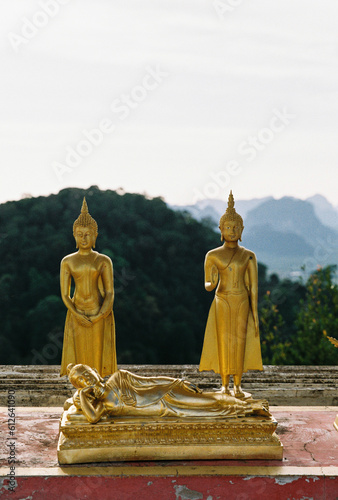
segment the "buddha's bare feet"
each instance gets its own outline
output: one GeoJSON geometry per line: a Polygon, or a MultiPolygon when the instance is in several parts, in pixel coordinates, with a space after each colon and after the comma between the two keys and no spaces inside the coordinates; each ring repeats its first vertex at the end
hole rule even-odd
{"type": "Polygon", "coordinates": [[[222,386],[221,391],[222,394],[226,394],[231,395],[231,393],[229,387],[230,386],[222,386]]]}
{"type": "Polygon", "coordinates": [[[236,398],[240,398],[241,399],[245,397],[245,394],[242,389],[240,385],[235,385],[234,388],[234,395],[236,398]]]}

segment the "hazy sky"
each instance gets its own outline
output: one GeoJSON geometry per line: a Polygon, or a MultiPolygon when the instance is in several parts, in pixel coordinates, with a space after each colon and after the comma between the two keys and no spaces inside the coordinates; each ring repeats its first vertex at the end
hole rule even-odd
{"type": "Polygon", "coordinates": [[[337,175],[338,157],[338,43],[337,36],[338,2],[334,0],[309,1],[305,0],[93,0],[12,0],[1,4],[0,153],[1,177],[0,202],[20,198],[23,194],[46,195],[66,187],[88,187],[95,184],[104,189],[123,188],[128,191],[163,197],[170,203],[187,204],[204,197],[226,198],[231,187],[237,199],[289,195],[305,198],[317,193],[324,194],[333,205],[338,205],[337,175]]]}

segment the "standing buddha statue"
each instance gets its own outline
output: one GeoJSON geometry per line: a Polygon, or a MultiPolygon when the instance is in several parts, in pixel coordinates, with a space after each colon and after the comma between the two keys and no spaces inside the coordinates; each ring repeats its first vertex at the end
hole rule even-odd
{"type": "Polygon", "coordinates": [[[199,370],[211,370],[221,375],[223,393],[230,394],[229,381],[232,374],[234,379],[234,396],[241,399],[245,396],[241,386],[242,373],[250,369],[263,370],[259,334],[259,324],[257,308],[258,294],[258,277],[256,256],[253,252],[239,245],[244,227],[242,217],[235,211],[232,191],[230,191],[227,210],[221,218],[219,226],[223,245],[208,252],[205,259],[205,287],[207,291],[217,290],[209,312],[199,370]]]}
{"type": "Polygon", "coordinates": [[[113,312],[114,291],[112,262],[109,257],[94,251],[98,230],[97,222],[89,215],[87,203],[84,197],[80,215],[73,224],[73,233],[78,251],[64,257],[61,263],[60,275],[61,297],[68,310],[65,325],[60,377],[67,374],[67,364],[72,363],[82,363],[96,369],[101,376],[113,373],[117,370],[115,339],[115,326],[113,312]],[[71,298],[71,285],[72,279],[75,286],[74,293],[71,298]]]}

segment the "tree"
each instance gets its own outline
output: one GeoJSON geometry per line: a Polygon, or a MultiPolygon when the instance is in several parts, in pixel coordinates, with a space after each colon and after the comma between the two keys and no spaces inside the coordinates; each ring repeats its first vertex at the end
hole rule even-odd
{"type": "Polygon", "coordinates": [[[288,364],[286,349],[289,345],[289,342],[282,342],[282,331],[285,325],[283,318],[279,312],[277,305],[273,302],[270,291],[268,290],[265,295],[259,310],[260,326],[261,344],[263,363],[266,364],[288,364]]]}
{"type": "Polygon", "coordinates": [[[328,341],[327,336],[337,337],[338,327],[338,286],[334,280],[337,265],[336,267],[331,265],[324,268],[320,268],[309,277],[306,286],[306,295],[304,300],[301,300],[298,315],[295,323],[297,328],[297,335],[290,347],[290,364],[323,365],[337,364],[338,352],[332,344],[328,341]]]}

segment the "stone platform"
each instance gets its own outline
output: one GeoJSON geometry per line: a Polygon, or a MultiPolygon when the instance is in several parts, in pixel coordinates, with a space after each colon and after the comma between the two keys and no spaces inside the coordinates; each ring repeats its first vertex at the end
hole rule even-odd
{"type": "Polygon", "coordinates": [[[278,424],[276,432],[284,444],[284,459],[279,462],[268,460],[188,460],[124,462],[78,465],[59,465],[57,459],[57,446],[60,417],[63,411],[61,407],[15,407],[15,436],[9,436],[7,408],[0,408],[2,431],[0,437],[0,449],[9,451],[1,454],[0,467],[1,484],[0,495],[3,499],[57,500],[93,499],[108,500],[213,500],[227,498],[258,500],[266,499],[283,500],[289,499],[297,500],[308,498],[319,500],[337,500],[338,484],[338,434],[333,425],[338,411],[338,407],[269,407],[278,424]],[[15,486],[13,492],[8,492],[9,472],[8,457],[11,443],[15,443],[13,447],[16,461],[12,478],[15,486]]]}
{"type": "MultiPolygon", "coordinates": [[[[264,371],[251,371],[243,375],[242,385],[244,390],[252,394],[255,399],[266,399],[270,405],[297,406],[338,406],[338,366],[264,366],[264,371]]],[[[64,402],[72,393],[74,389],[65,377],[59,378],[60,365],[5,365],[0,367],[0,406],[6,404],[8,390],[12,388],[15,392],[17,406],[62,406],[64,402]]],[[[150,377],[162,375],[186,379],[195,384],[204,390],[212,390],[216,387],[220,388],[220,377],[212,372],[198,372],[198,365],[119,365],[119,368],[128,370],[136,374],[150,377]]]]}

